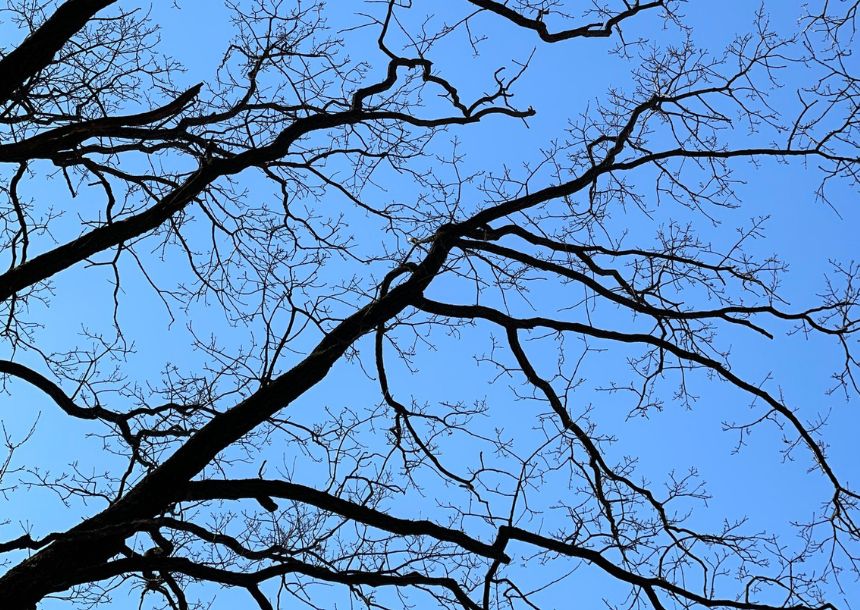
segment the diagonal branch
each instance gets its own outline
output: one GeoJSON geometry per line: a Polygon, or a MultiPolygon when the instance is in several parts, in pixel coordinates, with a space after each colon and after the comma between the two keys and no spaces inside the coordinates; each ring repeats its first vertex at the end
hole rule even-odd
{"type": "Polygon", "coordinates": [[[67,0],[54,13],[50,18],[0,61],[0,103],[5,103],[23,83],[48,65],[59,50],[99,11],[114,3],[117,0],[67,0]]]}
{"type": "Polygon", "coordinates": [[[21,162],[32,159],[43,158],[50,158],[57,153],[71,148],[91,138],[102,137],[134,137],[148,140],[178,135],[176,131],[152,130],[129,132],[127,128],[146,125],[166,120],[178,114],[199,94],[202,84],[198,84],[185,91],[173,100],[163,106],[133,115],[105,117],[64,126],[40,133],[30,138],[17,142],[0,145],[0,162],[21,162]]]}
{"type": "Polygon", "coordinates": [[[739,389],[762,400],[774,411],[786,419],[809,448],[819,468],[836,490],[856,498],[856,494],[843,485],[830,466],[821,447],[794,413],[767,391],[743,379],[731,371],[723,364],[700,353],[683,348],[665,339],[642,333],[626,333],[597,327],[593,325],[541,317],[523,318],[513,318],[497,310],[482,305],[454,305],[430,300],[422,297],[414,305],[421,310],[440,316],[468,319],[482,319],[496,323],[507,330],[520,329],[548,328],[560,332],[572,332],[607,340],[633,344],[645,344],[667,352],[679,358],[708,368],[739,389]]]}
{"type": "Polygon", "coordinates": [[[239,480],[207,480],[190,482],[183,493],[182,499],[195,501],[217,499],[266,498],[277,497],[312,505],[323,510],[396,534],[415,536],[428,536],[442,541],[451,542],[475,554],[507,563],[511,559],[493,546],[475,539],[460,531],[438,525],[426,520],[412,520],[395,517],[382,512],[303,485],[279,480],[243,479],[239,480]]]}
{"type": "Polygon", "coordinates": [[[499,529],[498,545],[506,547],[509,540],[516,540],[537,546],[553,552],[587,561],[597,566],[605,572],[617,579],[650,591],[649,597],[658,609],[659,601],[654,593],[654,589],[660,589],[682,600],[686,604],[693,603],[710,608],[733,608],[739,610],[837,610],[832,604],[828,603],[815,607],[803,605],[779,606],[757,603],[746,600],[717,599],[706,597],[677,585],[663,578],[643,576],[627,570],[606,558],[600,552],[544,536],[517,527],[503,526],[499,529]]]}

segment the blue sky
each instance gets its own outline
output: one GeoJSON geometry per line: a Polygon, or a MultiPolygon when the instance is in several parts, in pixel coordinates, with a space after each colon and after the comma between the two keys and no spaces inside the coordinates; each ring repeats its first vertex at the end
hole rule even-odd
{"type": "MultiPolygon", "coordinates": [[[[618,437],[606,453],[617,460],[630,455],[639,460],[636,473],[659,486],[669,472],[696,467],[713,498],[696,509],[695,523],[705,528],[748,516],[747,532],[772,531],[787,548],[798,544],[788,522],[807,519],[830,495],[822,477],[812,471],[809,451],[796,450],[793,461],[782,461],[783,437],[772,425],[757,428],[745,447],[734,453],[738,435],[722,430],[722,422],[753,420],[761,407],[749,408],[750,398],[695,373],[688,381],[698,399],[692,411],[672,400],[673,383],[664,383],[665,409],[630,418],[630,396],[602,391],[610,381],[627,379],[628,349],[592,341],[589,347],[607,350],[592,355],[582,375],[586,381],[570,395],[573,415],[589,414],[599,433],[618,437]]],[[[492,69],[534,56],[515,98],[520,106],[533,106],[539,114],[526,124],[497,117],[476,126],[454,129],[436,141],[434,152],[448,154],[452,137],[459,139],[466,171],[499,171],[503,164],[517,171],[531,162],[609,87],[629,87],[628,61],[607,54],[614,41],[580,40],[546,46],[506,23],[482,16],[477,23],[488,36],[476,58],[461,36],[444,43],[432,58],[436,69],[458,85],[465,98],[480,94],[490,83],[492,69]]],[[[700,234],[717,245],[730,244],[753,217],[770,216],[762,238],[751,246],[757,255],[776,253],[790,265],[782,287],[792,309],[806,307],[823,288],[829,260],[846,261],[857,255],[855,232],[860,223],[855,193],[846,188],[834,192],[835,210],[814,200],[815,168],[765,162],[759,167],[738,163],[740,208],[717,212],[721,225],[713,226],[673,205],[651,208],[651,220],[633,210],[616,212],[611,226],[629,231],[631,243],[650,240],[658,224],[693,221],[700,234]]],[[[732,348],[732,371],[777,393],[806,420],[829,412],[830,424],[824,431],[833,468],[848,482],[860,487],[860,468],[856,459],[857,401],[825,393],[840,355],[833,341],[786,334],[790,325],[772,324],[779,336],[773,341],[731,330],[720,334],[719,346],[732,348]]],[[[393,363],[390,373],[394,394],[440,408],[447,401],[486,400],[493,417],[475,423],[482,432],[504,427],[517,435],[517,447],[523,451],[540,443],[537,415],[545,409],[531,400],[514,400],[511,387],[522,389],[520,378],[474,360],[492,350],[491,335],[504,336],[485,324],[451,337],[438,333],[435,350],[421,349],[415,358],[416,375],[393,363]]],[[[93,425],[61,419],[43,397],[18,383],[0,403],[6,428],[17,438],[39,418],[35,436],[16,456],[17,464],[38,463],[56,474],[75,461],[84,472],[98,472],[117,464],[105,455],[93,425]]],[[[166,362],[191,371],[205,363],[205,355],[189,350],[185,319],[172,323],[155,296],[128,263],[120,316],[137,348],[122,368],[144,383],[156,379],[166,362]]],[[[228,12],[216,1],[180,0],[178,10],[163,2],[150,7],[152,18],[161,28],[162,50],[188,67],[176,80],[184,86],[211,81],[231,32],[228,12]]],[[[84,326],[96,328],[110,309],[108,272],[78,267],[54,282],[55,295],[47,308],[35,308],[31,316],[45,326],[39,336],[49,350],[69,349],[84,326]]],[[[362,360],[338,363],[327,380],[290,407],[289,415],[302,423],[326,419],[322,408],[366,410],[378,402],[377,386],[361,367],[373,363],[368,355],[362,360]]],[[[64,505],[48,491],[22,488],[10,493],[3,509],[11,522],[1,530],[3,539],[17,537],[19,522],[37,523],[34,535],[69,526],[101,506],[64,505]]],[[[729,0],[718,3],[692,2],[685,9],[697,43],[717,51],[751,24],[754,7],[746,0],[729,0]]],[[[542,599],[548,608],[568,608],[573,594],[579,608],[596,608],[602,598],[623,597],[624,592],[585,565],[565,583],[548,591],[542,599]]],[[[425,496],[414,494],[391,502],[397,514],[434,518],[439,498],[465,498],[461,490],[443,487],[437,478],[424,474],[425,496]]],[[[263,458],[292,470],[297,481],[312,485],[323,480],[326,469],[291,450],[273,446],[254,458],[244,469],[255,473],[263,458]]],[[[247,329],[227,327],[215,307],[199,302],[192,307],[191,321],[201,337],[212,334],[229,346],[240,347],[248,341],[247,329]]],[[[377,248],[381,234],[375,221],[347,210],[348,225],[361,252],[377,248]]],[[[456,436],[440,440],[442,461],[454,468],[474,460],[476,448],[456,436]]],[[[67,199],[60,180],[25,185],[29,197],[54,200],[57,207],[87,204],[67,199]]],[[[355,10],[379,10],[379,6],[351,0],[328,3],[332,23],[347,22],[355,10]]],[[[326,277],[345,277],[368,270],[380,277],[386,268],[334,260],[326,270],[326,277]]],[[[795,3],[766,2],[776,27],[796,27],[795,3]]],[[[558,358],[556,351],[524,341],[537,366],[549,374],[558,358]]],[[[373,195],[409,201],[416,195],[404,177],[388,176],[392,188],[373,195]]],[[[430,295],[469,299],[468,286],[442,281],[430,288],[430,295]]],[[[517,571],[525,581],[539,584],[560,567],[527,565],[517,571]]],[[[663,35],[656,19],[646,17],[627,31],[628,37],[663,35]]],[[[538,302],[567,299],[564,287],[540,285],[533,293],[538,302]]],[[[248,603],[245,593],[220,591],[213,609],[248,603]]],[[[382,75],[383,58],[377,50],[356,47],[348,53],[375,63],[382,75]]],[[[154,266],[167,281],[182,276],[173,257],[154,266]]],[[[119,591],[111,608],[136,607],[139,593],[119,591]]],[[[563,482],[560,475],[535,494],[541,501],[554,498],[563,482]]],[[[846,606],[859,591],[851,578],[844,593],[832,592],[835,603],[846,606]]],[[[345,598],[337,588],[319,587],[322,598],[346,608],[345,598]]],[[[243,175],[254,196],[266,197],[268,187],[243,175]]],[[[595,313],[609,323],[634,324],[607,310],[595,313]]],[[[579,345],[570,337],[568,359],[577,357],[579,345]]],[[[372,337],[360,341],[359,348],[372,355],[372,337]]],[[[648,190],[649,175],[644,171],[636,179],[648,190]]],[[[482,195],[473,187],[465,196],[479,202],[482,195]]],[[[345,205],[333,195],[325,202],[333,207],[345,205]]],[[[59,602],[43,604],[45,609],[66,607],[59,602]]],[[[121,6],[149,5],[123,0],[121,6]]]]}

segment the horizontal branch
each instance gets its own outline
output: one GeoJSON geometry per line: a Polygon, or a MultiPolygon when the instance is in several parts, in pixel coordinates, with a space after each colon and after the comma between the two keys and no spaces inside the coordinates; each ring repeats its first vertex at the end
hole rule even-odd
{"type": "Polygon", "coordinates": [[[199,580],[246,588],[253,587],[270,579],[289,574],[300,574],[323,581],[353,586],[382,587],[386,586],[403,587],[441,587],[451,592],[463,608],[470,610],[482,610],[468,596],[462,588],[453,578],[428,576],[414,571],[405,573],[363,571],[359,570],[335,570],[286,557],[277,564],[254,571],[232,571],[213,567],[178,557],[145,557],[141,556],[115,560],[94,568],[81,570],[75,574],[74,580],[80,583],[102,580],[133,572],[158,571],[180,573],[199,580]]]}
{"type": "MultiPolygon", "coordinates": [[[[456,245],[464,250],[483,251],[516,261],[532,268],[553,273],[580,283],[606,299],[637,312],[645,314],[659,320],[667,319],[688,320],[721,319],[729,323],[747,326],[771,339],[773,335],[746,319],[733,317],[734,315],[749,316],[764,314],[786,321],[801,321],[823,334],[840,335],[849,333],[856,325],[856,321],[847,321],[844,328],[829,328],[818,323],[812,316],[850,303],[837,303],[830,306],[822,306],[799,312],[788,312],[779,310],[771,305],[759,306],[747,306],[733,305],[712,309],[694,310],[668,309],[650,304],[636,293],[630,298],[610,289],[588,276],[576,270],[549,260],[539,259],[522,252],[492,243],[470,240],[458,240],[456,245]]],[[[629,286],[625,280],[624,285],[629,286]]]]}
{"type": "Polygon", "coordinates": [[[441,526],[426,520],[413,520],[398,518],[379,511],[300,484],[276,480],[245,479],[241,480],[213,480],[193,481],[188,484],[181,498],[187,500],[231,499],[277,497],[312,505],[316,507],[394,534],[417,536],[428,536],[442,541],[451,542],[475,554],[507,563],[511,559],[492,546],[475,539],[460,531],[441,526]]]}
{"type": "Polygon", "coordinates": [[[505,18],[518,26],[534,31],[545,42],[554,43],[576,38],[605,38],[611,36],[613,29],[620,24],[623,20],[628,19],[645,10],[665,6],[665,0],[655,0],[643,3],[637,1],[632,4],[627,4],[629,8],[614,15],[605,21],[589,23],[578,27],[554,32],[550,32],[543,20],[543,11],[539,11],[539,15],[537,19],[528,18],[506,5],[495,0],[466,0],[474,5],[505,18]]]}

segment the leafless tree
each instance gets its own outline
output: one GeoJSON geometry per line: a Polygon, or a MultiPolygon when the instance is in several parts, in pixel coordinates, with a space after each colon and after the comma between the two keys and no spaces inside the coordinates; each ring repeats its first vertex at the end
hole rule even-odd
{"type": "Polygon", "coordinates": [[[769,22],[767,1],[722,54],[704,50],[680,0],[388,0],[384,1],[230,0],[234,31],[216,74],[194,75],[161,53],[157,23],[167,6],[148,16],[125,0],[5,0],[2,28],[10,45],[0,59],[2,220],[3,420],[6,451],[1,471],[5,505],[40,502],[27,524],[10,518],[3,527],[0,608],[108,607],[113,599],[156,608],[218,607],[235,588],[262,609],[349,604],[370,608],[525,608],[578,606],[585,576],[605,588],[606,604],[621,608],[832,608],[849,599],[858,571],[858,494],[842,464],[829,458],[822,412],[781,391],[779,369],[765,381],[746,374],[729,349],[738,344],[776,352],[788,339],[824,340],[840,361],[833,387],[850,400],[857,395],[858,267],[836,260],[825,284],[793,299],[781,290],[785,264],[757,247],[768,231],[744,198],[746,186],[774,165],[816,180],[807,214],[843,208],[845,193],[856,197],[860,95],[852,58],[857,1],[812,0],[787,32],[769,22]],[[605,406],[623,404],[633,420],[679,404],[700,413],[714,396],[739,447],[759,428],[780,431],[784,457],[809,468],[810,494],[821,493],[822,510],[795,526],[801,546],[732,518],[702,519],[710,493],[694,471],[669,473],[656,481],[612,433],[605,406]],[[590,83],[569,67],[608,57],[619,70],[609,90],[570,100],[570,123],[549,126],[559,137],[525,154],[523,166],[476,167],[472,130],[514,142],[525,126],[542,126],[541,106],[562,80],[586,91],[590,83]],[[25,453],[42,435],[70,465],[61,474],[25,453]],[[547,49],[570,60],[540,87],[530,80],[547,49]],[[499,56],[499,36],[523,42],[534,54],[499,56]]]}

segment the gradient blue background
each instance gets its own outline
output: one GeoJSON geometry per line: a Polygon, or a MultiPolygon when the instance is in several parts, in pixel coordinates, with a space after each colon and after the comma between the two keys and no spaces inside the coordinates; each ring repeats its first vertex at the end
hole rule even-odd
{"type": "MultiPolygon", "coordinates": [[[[616,435],[620,441],[609,450],[610,457],[635,456],[640,461],[638,473],[659,484],[669,472],[697,468],[713,499],[698,508],[694,523],[708,525],[749,516],[748,531],[772,530],[788,548],[798,543],[788,522],[806,520],[829,498],[830,490],[818,472],[808,472],[811,456],[801,448],[788,463],[781,459],[782,435],[772,426],[760,426],[739,453],[734,451],[738,435],[721,430],[721,421],[753,419],[748,397],[700,377],[692,382],[699,400],[692,411],[675,404],[667,394],[666,409],[647,418],[627,418],[631,400],[623,395],[602,393],[586,384],[574,398],[580,406],[593,404],[601,433],[616,435]]],[[[513,168],[536,159],[541,149],[608,87],[628,85],[625,61],[608,55],[613,40],[576,40],[549,46],[499,19],[481,16],[479,25],[489,37],[477,58],[463,41],[442,44],[433,58],[435,69],[460,87],[465,99],[481,93],[486,82],[474,77],[513,60],[523,60],[534,50],[533,64],[516,90],[519,106],[534,106],[539,114],[527,124],[497,117],[475,126],[450,130],[460,141],[468,169],[497,171],[504,163],[513,168]]],[[[847,261],[858,255],[856,233],[860,220],[855,192],[845,189],[835,192],[836,211],[814,200],[815,171],[765,161],[759,168],[739,164],[741,208],[726,214],[719,228],[694,219],[701,234],[719,244],[731,243],[735,228],[755,216],[770,215],[764,238],[753,245],[757,253],[777,252],[789,265],[782,292],[793,310],[811,305],[823,285],[828,260],[847,261]]],[[[733,347],[733,371],[755,383],[772,376],[765,387],[781,394],[805,421],[829,412],[829,424],[824,430],[831,464],[848,485],[860,486],[857,453],[858,401],[846,401],[842,394],[824,395],[840,356],[835,342],[820,337],[782,336],[773,343],[751,333],[725,333],[720,345],[733,347]]],[[[407,390],[426,401],[483,398],[496,405],[511,404],[497,422],[517,426],[537,409],[526,402],[512,403],[507,378],[490,385],[497,372],[487,366],[472,374],[473,355],[489,351],[489,326],[465,330],[459,339],[441,338],[436,352],[421,353],[417,359],[419,374],[410,377],[392,364],[392,389],[406,397],[407,390]]],[[[20,438],[38,418],[38,427],[30,442],[17,452],[12,466],[37,465],[46,472],[59,473],[73,463],[85,473],[112,467],[99,439],[85,436],[99,430],[91,424],[62,418],[45,397],[18,382],[10,382],[11,394],[0,399],[3,424],[12,438],[20,438]]],[[[217,1],[181,0],[179,10],[168,3],[139,4],[161,28],[162,50],[184,63],[188,71],[177,79],[184,86],[211,79],[232,31],[227,10],[217,1]]],[[[189,369],[202,364],[204,357],[187,349],[188,336],[182,322],[172,325],[162,306],[130,267],[124,278],[125,297],[119,317],[137,343],[137,354],[123,367],[139,380],[155,379],[167,360],[189,369]]],[[[96,327],[110,308],[108,271],[78,267],[55,279],[51,306],[31,314],[43,323],[42,343],[58,351],[73,345],[82,326],[96,327]]],[[[34,536],[70,526],[102,507],[97,501],[86,507],[74,499],[66,509],[50,491],[20,486],[0,497],[7,525],[0,529],[3,540],[16,537],[21,523],[34,523],[34,536]]],[[[320,407],[365,406],[374,400],[374,385],[355,364],[341,362],[326,381],[290,407],[290,417],[311,421],[318,417],[320,407]]],[[[718,50],[751,25],[755,5],[745,0],[728,0],[718,3],[692,2],[683,9],[698,44],[718,50]]],[[[594,608],[621,592],[595,569],[583,567],[566,583],[551,589],[543,599],[548,608],[594,608]]],[[[226,329],[221,318],[203,304],[194,307],[194,328],[202,335],[213,333],[226,343],[243,341],[242,329],[226,329]]],[[[658,223],[686,218],[676,207],[655,209],[653,225],[633,214],[615,217],[634,234],[649,235],[658,223]]],[[[72,203],[58,178],[44,184],[29,182],[24,188],[31,197],[54,198],[58,207],[87,204],[82,196],[72,203]]],[[[608,350],[590,362],[596,372],[625,371],[624,348],[603,343],[608,350]]],[[[797,27],[795,2],[766,2],[776,29],[797,27]]],[[[355,10],[381,10],[354,0],[329,3],[332,23],[347,22],[355,10]]],[[[368,250],[378,243],[377,227],[359,220],[350,225],[359,245],[368,250]]],[[[659,21],[647,15],[624,30],[628,37],[661,35],[659,21]]],[[[244,591],[219,591],[213,608],[251,607],[244,591]]],[[[847,574],[845,591],[832,590],[833,602],[845,608],[859,592],[854,575],[847,574]]],[[[321,605],[347,606],[341,588],[319,586],[321,605]]],[[[374,61],[380,75],[384,61],[379,52],[370,47],[350,49],[350,54],[374,61]]],[[[138,607],[139,591],[127,598],[120,589],[109,608],[138,607]]],[[[419,517],[426,511],[406,500],[399,515],[419,517]]],[[[389,196],[408,200],[414,195],[402,181],[389,196]]],[[[455,443],[441,456],[446,463],[460,463],[455,443]]],[[[532,352],[538,366],[551,367],[555,357],[532,352]]],[[[312,485],[320,473],[303,469],[301,481],[312,485]]],[[[534,567],[535,583],[556,568],[534,567]]],[[[450,138],[442,135],[435,146],[445,152],[450,138]]],[[[164,262],[159,271],[170,278],[172,261],[164,262]]],[[[42,603],[44,609],[67,607],[60,601],[42,603]]],[[[769,327],[784,335],[790,325],[774,324],[769,327]]],[[[365,337],[358,347],[369,351],[373,342],[365,337]]],[[[452,8],[445,0],[437,9],[441,13],[452,8]]],[[[356,270],[344,263],[344,276],[356,270]]],[[[125,9],[137,3],[121,0],[125,9]]]]}

